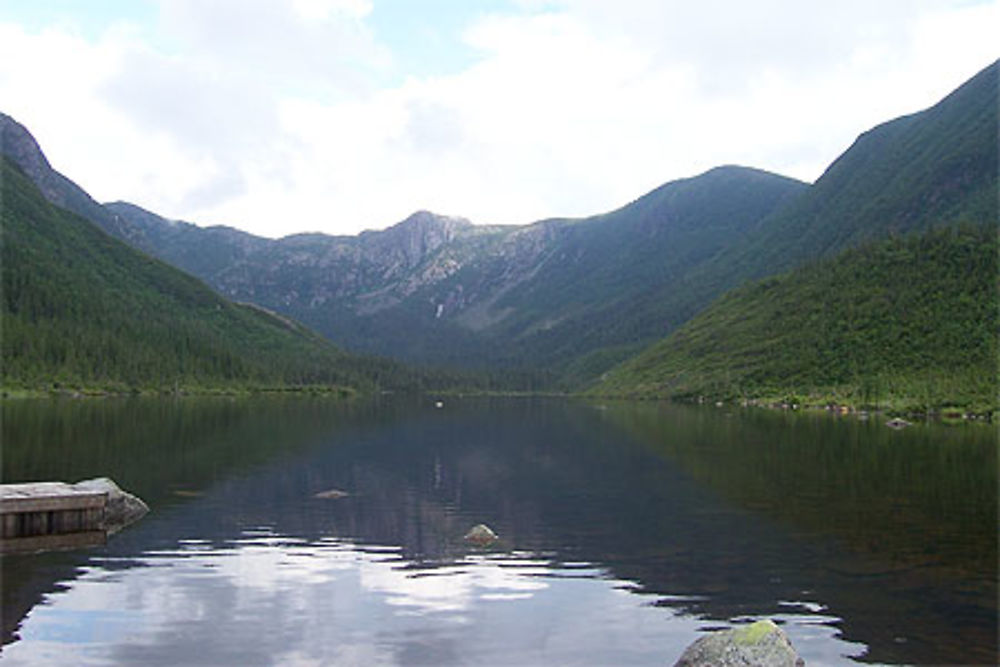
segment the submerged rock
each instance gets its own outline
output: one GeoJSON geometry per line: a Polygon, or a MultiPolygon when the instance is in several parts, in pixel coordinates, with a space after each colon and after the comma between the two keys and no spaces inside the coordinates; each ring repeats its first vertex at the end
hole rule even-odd
{"type": "Polygon", "coordinates": [[[911,423],[903,419],[899,418],[894,418],[886,421],[886,426],[895,429],[901,429],[911,425],[911,423]]]}
{"type": "Polygon", "coordinates": [[[674,667],[736,667],[755,666],[778,667],[801,667],[806,663],[796,652],[786,634],[771,620],[761,620],[752,624],[709,634],[698,639],[686,649],[674,667]]]}
{"type": "Polygon", "coordinates": [[[497,535],[494,531],[484,524],[478,524],[471,529],[464,537],[465,541],[480,547],[487,546],[494,543],[499,539],[497,535]]]}
{"type": "Polygon", "coordinates": [[[337,489],[332,489],[314,494],[313,498],[322,499],[339,499],[347,497],[350,495],[348,492],[337,489]]]}
{"type": "Polygon", "coordinates": [[[118,531],[141,518],[149,512],[149,508],[144,501],[134,495],[123,490],[112,480],[104,477],[86,480],[71,485],[76,489],[89,492],[106,493],[107,497],[102,524],[101,528],[110,534],[118,531]]]}

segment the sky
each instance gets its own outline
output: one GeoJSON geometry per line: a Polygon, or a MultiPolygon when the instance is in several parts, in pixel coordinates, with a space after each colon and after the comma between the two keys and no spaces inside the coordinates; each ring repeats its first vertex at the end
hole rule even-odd
{"type": "Polygon", "coordinates": [[[998,57],[999,0],[840,0],[833,2],[775,0],[0,0],[0,109],[29,128],[53,165],[100,201],[126,200],[165,216],[202,225],[223,224],[272,238],[310,230],[340,235],[387,227],[422,209],[486,224],[524,224],[548,217],[583,217],[617,208],[667,181],[690,177],[722,164],[753,166],[811,182],[861,133],[884,121],[930,106],[998,57]]]}

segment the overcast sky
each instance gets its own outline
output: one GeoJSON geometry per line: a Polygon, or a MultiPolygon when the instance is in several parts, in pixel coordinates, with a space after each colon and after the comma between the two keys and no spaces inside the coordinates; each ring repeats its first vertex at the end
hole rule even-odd
{"type": "Polygon", "coordinates": [[[54,166],[102,201],[127,200],[166,216],[202,224],[225,224],[272,237],[303,231],[351,234],[392,225],[419,208],[468,218],[477,223],[526,223],[549,216],[581,216],[614,209],[666,181],[692,176],[720,164],[744,164],[811,181],[864,130],[891,118],[928,107],[998,57],[999,1],[960,0],[273,0],[0,0],[0,109],[29,127],[54,166]]]}

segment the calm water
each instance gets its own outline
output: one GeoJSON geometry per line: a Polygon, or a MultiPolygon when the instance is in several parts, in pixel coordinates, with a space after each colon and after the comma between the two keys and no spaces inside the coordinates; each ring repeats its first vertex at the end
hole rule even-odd
{"type": "Polygon", "coordinates": [[[551,400],[449,399],[442,410],[429,400],[344,404],[321,399],[183,400],[12,402],[3,405],[3,477],[6,482],[110,476],[148,501],[152,513],[99,547],[2,558],[3,664],[251,665],[256,664],[671,664],[700,632],[767,616],[781,623],[808,664],[997,662],[997,435],[991,427],[921,425],[897,433],[877,423],[827,417],[635,404],[592,405],[551,400]],[[502,540],[491,549],[469,548],[460,538],[480,521],[495,528],[502,540]],[[314,493],[336,488],[351,493],[343,499],[315,499],[314,493]]]}

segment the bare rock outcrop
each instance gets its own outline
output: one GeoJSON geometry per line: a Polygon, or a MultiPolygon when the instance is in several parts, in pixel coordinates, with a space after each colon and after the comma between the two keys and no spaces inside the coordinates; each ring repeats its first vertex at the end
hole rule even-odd
{"type": "Polygon", "coordinates": [[[749,625],[711,633],[698,639],[686,649],[674,667],[803,667],[805,662],[796,652],[786,634],[771,620],[761,620],[749,625]]]}
{"type": "Polygon", "coordinates": [[[144,501],[134,495],[123,490],[112,480],[105,477],[77,482],[73,487],[84,491],[107,494],[107,499],[105,507],[102,528],[110,534],[118,531],[141,518],[149,512],[149,508],[144,501]]]}

